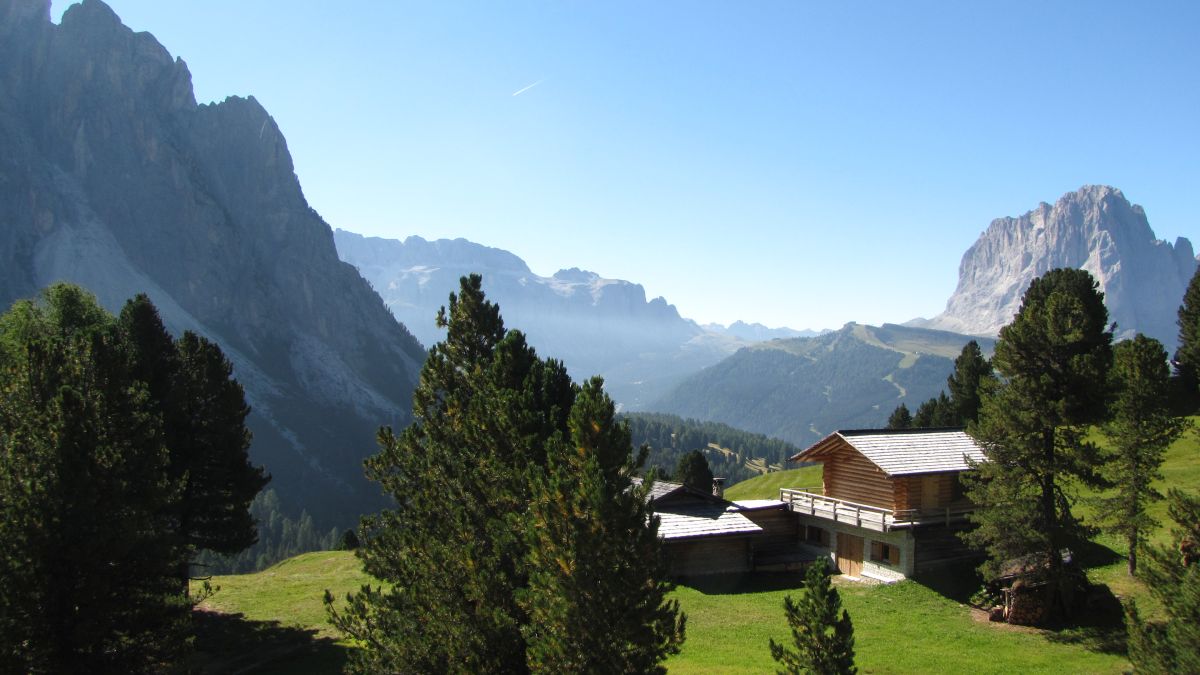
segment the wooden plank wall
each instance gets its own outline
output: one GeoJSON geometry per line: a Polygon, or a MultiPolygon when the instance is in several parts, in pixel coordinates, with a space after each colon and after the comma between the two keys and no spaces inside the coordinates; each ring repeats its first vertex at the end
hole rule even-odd
{"type": "Polygon", "coordinates": [[[799,520],[792,512],[784,508],[776,509],[760,509],[742,512],[742,514],[756,524],[763,528],[763,533],[756,538],[756,545],[767,545],[796,542],[799,537],[799,520]]]}
{"type": "MultiPolygon", "coordinates": [[[[905,510],[909,509],[918,510],[922,507],[924,475],[909,475],[895,478],[896,488],[895,501],[897,510],[905,510]]],[[[936,508],[944,508],[951,505],[953,498],[955,481],[957,480],[957,473],[950,472],[948,473],[936,474],[937,480],[937,491],[936,508]]]]}
{"type": "Polygon", "coordinates": [[[726,538],[702,539],[670,543],[665,546],[671,574],[677,577],[701,576],[709,574],[739,573],[749,571],[751,567],[751,553],[748,539],[739,537],[724,537],[726,538]]]}
{"type": "Polygon", "coordinates": [[[848,447],[838,448],[835,455],[826,460],[823,472],[824,482],[824,495],[873,506],[890,509],[894,508],[894,493],[891,479],[859,452],[848,447]]]}

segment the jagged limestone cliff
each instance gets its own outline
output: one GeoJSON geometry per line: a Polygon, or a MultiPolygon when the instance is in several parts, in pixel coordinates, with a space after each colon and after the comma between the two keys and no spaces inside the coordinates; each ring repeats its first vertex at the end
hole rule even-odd
{"type": "Polygon", "coordinates": [[[68,9],[58,26],[49,21],[49,0],[0,0],[0,195],[0,306],[33,294],[56,279],[74,281],[90,288],[110,310],[137,292],[148,292],[172,331],[195,330],[219,342],[232,359],[252,405],[253,460],[267,465],[283,498],[327,520],[346,522],[350,516],[379,504],[375,492],[362,478],[361,459],[374,451],[373,435],[379,425],[407,423],[412,389],[424,351],[352,267],[338,260],[330,228],[304,199],[284,138],[270,116],[253,98],[230,98],[218,104],[196,105],[188,69],[149,34],[131,32],[104,2],[89,0],[68,9]]]}
{"type": "Polygon", "coordinates": [[[642,285],[573,268],[560,270],[548,278],[534,274],[522,259],[512,253],[461,239],[428,241],[412,235],[403,241],[363,236],[338,229],[334,234],[340,257],[355,266],[372,283],[399,320],[405,323],[427,346],[440,339],[444,332],[434,326],[433,316],[463,275],[479,271],[489,297],[500,305],[507,327],[521,329],[542,355],[562,360],[577,380],[600,374],[606,378],[606,388],[625,409],[640,409],[690,375],[723,359],[750,341],[707,331],[686,319],[662,297],[648,300],[642,285]]]}
{"type": "Polygon", "coordinates": [[[1087,269],[1100,283],[1112,321],[1117,322],[1117,338],[1129,338],[1138,331],[1158,339],[1172,350],[1177,338],[1176,313],[1187,285],[1197,265],[1190,241],[1181,237],[1172,245],[1155,237],[1142,207],[1131,204],[1119,190],[1106,186],[1087,186],[1061,197],[1053,206],[1044,203],[1022,216],[995,219],[961,260],[958,286],[942,314],[920,325],[974,335],[995,335],[1018,311],[1021,297],[1032,280],[1050,270],[1062,267],[1087,269]]]}

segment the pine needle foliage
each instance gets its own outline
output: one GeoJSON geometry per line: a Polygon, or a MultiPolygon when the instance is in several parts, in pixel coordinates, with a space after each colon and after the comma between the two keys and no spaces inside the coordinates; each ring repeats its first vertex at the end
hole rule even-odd
{"type": "Polygon", "coordinates": [[[701,450],[695,449],[682,456],[676,466],[674,474],[674,480],[690,488],[709,494],[713,488],[713,474],[705,455],[701,450]]]}
{"type": "Polygon", "coordinates": [[[993,579],[1006,561],[1031,555],[1043,561],[1038,581],[1046,581],[1048,619],[1060,619],[1071,612],[1069,597],[1079,581],[1063,564],[1062,549],[1078,550],[1090,532],[1070,510],[1074,498],[1067,488],[1074,481],[1087,485],[1100,485],[1098,448],[1086,439],[1089,426],[1104,421],[1112,350],[1106,310],[1097,282],[1084,270],[1056,269],[1031,282],[1016,318],[1001,330],[992,364],[1002,380],[985,387],[979,420],[968,428],[972,436],[984,446],[988,459],[966,478],[969,496],[979,507],[970,517],[977,527],[964,538],[989,554],[981,571],[993,579]]]}
{"type": "Polygon", "coordinates": [[[1136,572],[1138,551],[1143,533],[1159,525],[1147,512],[1147,506],[1164,498],[1151,484],[1162,477],[1160,469],[1167,449],[1188,427],[1187,420],[1171,413],[1169,397],[1170,377],[1166,351],[1157,340],[1138,334],[1132,339],[1117,344],[1114,349],[1113,384],[1116,395],[1110,407],[1111,417],[1102,427],[1111,449],[1100,472],[1115,489],[1111,496],[1096,498],[1096,511],[1102,529],[1125,539],[1128,546],[1128,571],[1131,576],[1136,572]]]}
{"type": "Polygon", "coordinates": [[[650,480],[635,488],[630,478],[645,457],[632,458],[628,425],[616,421],[613,403],[602,390],[602,381],[596,377],[583,385],[570,414],[568,443],[556,443],[545,470],[534,479],[533,500],[524,528],[528,549],[529,584],[518,596],[530,619],[522,629],[527,642],[527,661],[531,672],[564,673],[665,673],[660,661],[680,650],[686,622],[676,603],[665,598],[671,589],[657,536],[657,524],[645,499],[650,480]]]}
{"type": "Polygon", "coordinates": [[[62,283],[45,290],[41,302],[20,301],[0,319],[0,672],[150,672],[179,659],[187,649],[187,605],[182,601],[174,575],[181,557],[164,507],[175,495],[166,473],[168,457],[146,387],[133,377],[128,350],[115,321],[88,292],[62,283]]]}
{"type": "Polygon", "coordinates": [[[1191,278],[1178,312],[1177,324],[1179,328],[1178,347],[1175,358],[1177,371],[1184,389],[1194,396],[1200,384],[1200,267],[1191,278]]]}
{"type": "Polygon", "coordinates": [[[254,539],[254,524],[245,513],[246,504],[266,479],[247,460],[248,433],[243,423],[248,408],[220,348],[193,335],[178,346],[164,329],[154,307],[144,295],[129,302],[119,319],[106,312],[92,295],[75,285],[57,284],[44,291],[40,300],[21,301],[0,318],[0,672],[161,672],[182,661],[191,642],[186,584],[188,560],[198,545],[233,551],[254,539]]]}
{"type": "Polygon", "coordinates": [[[1158,675],[1200,672],[1200,498],[1177,489],[1168,493],[1168,514],[1178,526],[1172,533],[1176,546],[1148,547],[1145,562],[1139,573],[1152,593],[1162,604],[1168,618],[1164,621],[1146,621],[1139,614],[1136,604],[1130,602],[1125,609],[1129,636],[1129,656],[1136,672],[1158,675]]]}
{"type": "Polygon", "coordinates": [[[854,643],[853,628],[849,613],[842,608],[839,593],[832,586],[825,561],[818,561],[807,567],[804,594],[795,602],[790,595],[784,598],[784,608],[791,631],[794,650],[770,640],[769,645],[772,657],[783,666],[780,675],[796,675],[804,673],[813,673],[821,675],[851,675],[857,672],[854,662],[854,643]]]}
{"type": "MultiPolygon", "coordinates": [[[[438,324],[447,330],[446,338],[431,349],[414,394],[414,423],[398,434],[385,427],[378,434],[380,453],[366,461],[366,473],[396,499],[397,507],[363,519],[360,529],[362,544],[357,551],[366,572],[393,585],[390,589],[363,587],[340,611],[328,594],[325,600],[332,624],[360,644],[349,667],[358,672],[429,672],[526,673],[531,606],[517,600],[530,583],[530,540],[526,532],[537,476],[562,458],[553,457],[573,435],[568,423],[579,391],[560,362],[540,359],[519,331],[506,331],[498,307],[485,298],[480,275],[462,278],[460,289],[438,315],[438,324]]],[[[630,453],[626,430],[623,448],[615,438],[587,446],[603,456],[595,461],[602,470],[605,495],[622,479],[614,473],[624,465],[603,453],[630,453]]]]}

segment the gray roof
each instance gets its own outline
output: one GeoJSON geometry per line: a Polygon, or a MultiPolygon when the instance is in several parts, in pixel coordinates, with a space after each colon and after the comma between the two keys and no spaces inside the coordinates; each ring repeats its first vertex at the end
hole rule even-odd
{"type": "MultiPolygon", "coordinates": [[[[653,482],[647,495],[647,500],[659,500],[666,496],[678,493],[685,493],[700,497],[711,497],[711,495],[685,487],[682,483],[658,480],[653,482]]],[[[640,487],[643,483],[642,477],[632,477],[631,480],[634,485],[640,487]]]]}
{"type": "Polygon", "coordinates": [[[787,503],[777,499],[754,499],[750,500],[734,500],[732,503],[736,505],[741,511],[760,510],[785,507],[787,503]]]}
{"type": "Polygon", "coordinates": [[[869,430],[840,430],[793,457],[792,459],[819,459],[828,451],[844,442],[862,454],[891,476],[969,470],[968,460],[981,462],[986,460],[983,449],[961,429],[869,430]]]}
{"type": "Polygon", "coordinates": [[[693,504],[656,512],[660,519],[659,537],[667,541],[704,537],[736,535],[749,535],[761,532],[763,529],[738,512],[736,507],[715,503],[706,504],[693,504]]]}

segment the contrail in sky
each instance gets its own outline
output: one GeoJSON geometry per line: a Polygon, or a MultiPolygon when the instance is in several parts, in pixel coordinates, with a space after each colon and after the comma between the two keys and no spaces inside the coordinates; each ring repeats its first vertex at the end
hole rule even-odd
{"type": "Polygon", "coordinates": [[[520,95],[537,86],[545,80],[539,80],[516,91],[511,95],[514,97],[520,95]]]}

